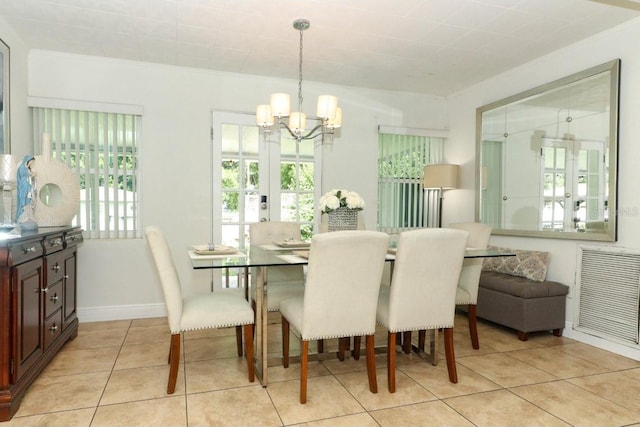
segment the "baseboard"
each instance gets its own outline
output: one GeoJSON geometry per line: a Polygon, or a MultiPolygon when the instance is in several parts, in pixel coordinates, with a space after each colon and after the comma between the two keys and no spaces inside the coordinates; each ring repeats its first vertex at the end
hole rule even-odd
{"type": "Polygon", "coordinates": [[[78,319],[80,323],[105,321],[160,317],[166,317],[167,313],[165,303],[159,304],[135,305],[92,307],[77,308],[78,319]]]}
{"type": "Polygon", "coordinates": [[[573,325],[572,322],[566,322],[566,326],[563,332],[563,336],[611,352],[636,360],[640,360],[640,346],[627,345],[621,344],[599,337],[592,335],[573,329],[573,325]]]}

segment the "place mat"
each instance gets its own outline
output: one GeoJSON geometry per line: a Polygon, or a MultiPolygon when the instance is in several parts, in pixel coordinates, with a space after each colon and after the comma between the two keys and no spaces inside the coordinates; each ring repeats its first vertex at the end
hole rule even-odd
{"type": "Polygon", "coordinates": [[[283,248],[300,248],[309,247],[311,243],[303,241],[294,239],[284,239],[286,240],[279,241],[275,241],[273,242],[274,244],[283,248]]]}
{"type": "Polygon", "coordinates": [[[260,248],[267,250],[282,251],[286,251],[291,249],[289,248],[283,247],[272,244],[262,244],[264,245],[259,245],[260,248]]]}
{"type": "Polygon", "coordinates": [[[248,256],[243,253],[236,250],[236,252],[227,254],[196,254],[194,250],[189,250],[188,252],[191,259],[196,260],[211,259],[234,258],[242,258],[248,256]]]}
{"type": "Polygon", "coordinates": [[[387,250],[388,253],[391,254],[396,254],[397,252],[397,247],[389,247],[387,250]]]}
{"type": "Polygon", "coordinates": [[[304,251],[300,250],[295,250],[291,252],[293,254],[300,257],[307,259],[309,258],[310,251],[308,250],[304,251]]]}
{"type": "Polygon", "coordinates": [[[220,245],[215,245],[213,250],[209,249],[209,244],[202,244],[200,245],[194,245],[193,248],[194,253],[198,255],[223,255],[232,254],[238,252],[238,249],[230,246],[220,245]]]}
{"type": "Polygon", "coordinates": [[[277,255],[277,257],[286,261],[292,264],[296,264],[309,261],[305,258],[297,255],[277,255]]]}

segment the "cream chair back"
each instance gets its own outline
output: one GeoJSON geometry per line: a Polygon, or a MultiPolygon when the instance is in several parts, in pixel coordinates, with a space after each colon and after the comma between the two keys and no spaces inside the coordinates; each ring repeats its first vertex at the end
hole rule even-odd
{"type": "MultiPolygon", "coordinates": [[[[472,258],[470,259],[465,259],[458,284],[458,287],[465,291],[467,295],[464,293],[458,293],[458,298],[455,304],[477,304],[477,300],[479,281],[484,258],[472,258]]],[[[467,247],[475,249],[486,249],[490,238],[492,229],[489,225],[478,223],[455,223],[448,226],[451,228],[467,231],[469,234],[469,239],[467,243],[467,247]]]]}
{"type": "Polygon", "coordinates": [[[304,340],[325,339],[339,337],[370,335],[375,334],[377,300],[388,243],[388,235],[377,231],[355,230],[316,234],[312,239],[303,304],[301,334],[304,340]]]}
{"type": "Polygon", "coordinates": [[[148,226],[145,230],[145,234],[149,245],[160,280],[167,309],[169,326],[172,334],[181,332],[181,322],[183,306],[183,301],[180,280],[174,264],[170,249],[161,231],[156,226],[148,226]]]}
{"type": "Polygon", "coordinates": [[[389,295],[388,312],[379,310],[378,315],[391,332],[453,327],[456,289],[461,269],[468,237],[467,231],[440,228],[440,229],[429,228],[404,232],[400,234],[389,295]]]}
{"type": "MultiPolygon", "coordinates": [[[[290,239],[301,240],[300,224],[293,222],[285,222],[271,221],[267,222],[252,223],[249,227],[249,237],[251,245],[259,245],[272,244],[275,242],[290,239]]],[[[270,267],[268,270],[268,277],[269,283],[300,283],[304,281],[304,271],[302,266],[286,266],[284,267],[270,267]]],[[[252,274],[252,284],[256,284],[257,274],[252,274]]]]}

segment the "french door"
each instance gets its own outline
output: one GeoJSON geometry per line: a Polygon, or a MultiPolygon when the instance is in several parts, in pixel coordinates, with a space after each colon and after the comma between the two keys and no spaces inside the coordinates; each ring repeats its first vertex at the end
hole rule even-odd
{"type": "Polygon", "coordinates": [[[320,187],[313,184],[318,181],[320,149],[312,140],[299,142],[283,137],[276,131],[264,137],[255,123],[255,114],[212,112],[212,241],[240,248],[248,247],[249,224],[261,221],[288,221],[300,223],[303,237],[310,237],[314,227],[314,207],[320,187]]]}

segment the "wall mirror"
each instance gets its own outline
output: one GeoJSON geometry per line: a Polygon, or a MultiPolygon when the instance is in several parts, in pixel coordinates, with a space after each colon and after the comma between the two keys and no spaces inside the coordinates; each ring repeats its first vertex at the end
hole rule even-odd
{"type": "Polygon", "coordinates": [[[606,241],[617,241],[616,225],[618,99],[620,60],[617,59],[479,108],[476,115],[477,164],[476,220],[493,226],[493,234],[504,235],[606,241]]]}

